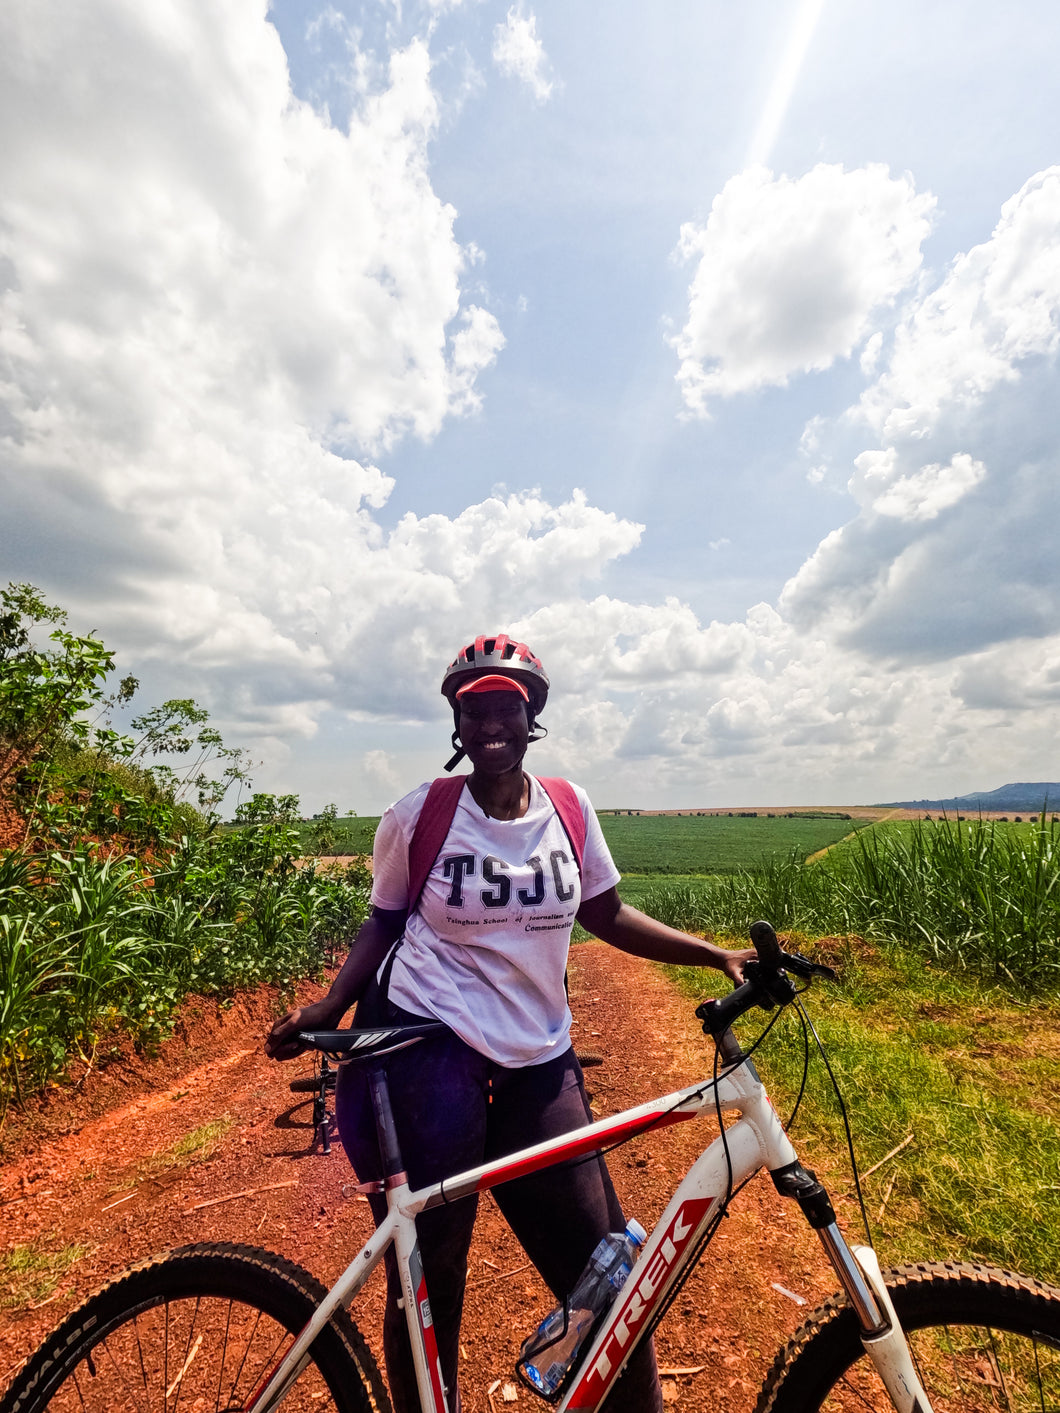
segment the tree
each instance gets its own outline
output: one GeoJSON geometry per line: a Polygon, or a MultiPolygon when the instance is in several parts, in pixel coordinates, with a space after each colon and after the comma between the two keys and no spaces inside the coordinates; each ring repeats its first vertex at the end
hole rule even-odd
{"type": "Polygon", "coordinates": [[[0,593],[0,799],[22,816],[24,839],[37,827],[55,842],[71,843],[86,835],[95,838],[122,837],[139,845],[157,845],[201,824],[212,825],[217,808],[233,784],[248,780],[248,763],[244,750],[227,747],[206,712],[190,699],[172,699],[132,720],[133,737],[111,726],[111,712],[130,701],[139,685],[135,677],[125,676],[109,696],[105,685],[115,666],[114,656],[94,633],[79,638],[65,629],[66,611],[48,604],[33,585],[12,583],[0,593]],[[34,629],[52,623],[48,648],[34,644],[34,629]],[[156,758],[186,756],[181,769],[156,758]]]}
{"type": "MultiPolygon", "coordinates": [[[[77,637],[58,625],[48,637],[57,646],[43,650],[33,645],[32,629],[40,623],[64,624],[66,612],[47,604],[33,585],[10,583],[0,596],[0,791],[13,777],[64,736],[82,744],[87,740],[90,728],[84,714],[103,699],[103,684],[114,666],[113,656],[96,636],[77,637]]],[[[125,679],[118,690],[129,697],[137,684],[134,679],[125,679]]]]}

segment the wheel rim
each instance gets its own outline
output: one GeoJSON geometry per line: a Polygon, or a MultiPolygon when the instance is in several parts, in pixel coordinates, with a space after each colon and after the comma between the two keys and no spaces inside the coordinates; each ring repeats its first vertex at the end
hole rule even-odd
{"type": "MultiPolygon", "coordinates": [[[[222,1296],[189,1296],[146,1304],[105,1332],[72,1368],[50,1399],[49,1408],[56,1413],[231,1413],[242,1408],[290,1347],[294,1336],[285,1326],[257,1307],[222,1296]]],[[[282,1406],[300,1413],[324,1413],[334,1402],[319,1368],[310,1363],[282,1406]]]]}

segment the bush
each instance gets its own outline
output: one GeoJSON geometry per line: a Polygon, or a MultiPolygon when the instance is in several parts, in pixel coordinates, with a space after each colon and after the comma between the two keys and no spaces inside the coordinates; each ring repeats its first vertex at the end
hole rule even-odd
{"type": "Polygon", "coordinates": [[[102,1035],[120,1027],[147,1045],[164,1035],[180,1000],[191,991],[220,994],[266,981],[288,987],[299,977],[320,974],[326,962],[356,931],[368,908],[370,878],[367,869],[327,870],[299,866],[298,797],[257,794],[236,809],[237,830],[222,829],[215,810],[229,788],[247,777],[243,752],[226,747],[201,708],[189,700],[171,700],[133,720],[134,737],[110,727],[109,710],[130,700],[138,684],[126,677],[109,698],[104,689],[114,661],[100,641],[53,629],[50,650],[33,646],[33,628],[65,621],[30,585],[12,585],[0,593],[0,795],[20,817],[19,846],[0,856],[0,1111],[78,1058],[91,1065],[102,1035]],[[160,756],[183,760],[182,770],[157,762],[160,756]]]}

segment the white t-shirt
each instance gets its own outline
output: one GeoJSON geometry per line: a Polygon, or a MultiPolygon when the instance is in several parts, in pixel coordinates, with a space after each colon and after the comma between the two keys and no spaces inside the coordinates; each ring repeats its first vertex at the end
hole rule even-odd
{"type": "MultiPolygon", "coordinates": [[[[571,931],[580,903],[613,887],[620,879],[585,791],[574,786],[585,819],[586,837],[580,878],[570,841],[547,793],[531,776],[529,807],[522,818],[509,821],[486,817],[465,784],[448,834],[429,875],[417,909],[409,918],[393,966],[387,994],[399,1007],[443,1021],[470,1046],[508,1068],[541,1064],[568,1048],[570,1019],[563,982],[571,931]]],[[[374,843],[372,903],[381,909],[398,911],[408,907],[408,850],[429,786],[425,783],[388,808],[381,820],[374,843]]]]}

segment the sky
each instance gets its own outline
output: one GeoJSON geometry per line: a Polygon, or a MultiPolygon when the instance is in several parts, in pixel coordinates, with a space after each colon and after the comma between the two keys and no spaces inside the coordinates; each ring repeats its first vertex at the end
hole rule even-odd
{"type": "Polygon", "coordinates": [[[531,769],[578,780],[600,808],[863,803],[956,793],[1060,776],[1060,477],[1060,104],[1060,9],[1050,0],[742,0],[495,3],[491,0],[151,0],[9,0],[0,13],[0,577],[34,583],[141,680],[139,707],[190,695],[256,763],[255,786],[371,814],[444,766],[453,723],[438,689],[444,667],[476,634],[506,631],[531,645],[553,681],[531,769]]]}

